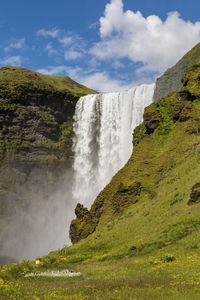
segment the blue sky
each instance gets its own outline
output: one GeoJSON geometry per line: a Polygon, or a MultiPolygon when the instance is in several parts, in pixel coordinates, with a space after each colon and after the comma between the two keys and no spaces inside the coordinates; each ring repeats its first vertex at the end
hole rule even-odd
{"type": "Polygon", "coordinates": [[[9,65],[19,66],[53,75],[67,75],[79,82],[99,91],[116,91],[126,89],[138,84],[152,82],[164,71],[175,63],[200,40],[200,2],[196,0],[96,0],[39,0],[6,0],[1,3],[0,29],[1,33],[0,66],[9,65]]]}

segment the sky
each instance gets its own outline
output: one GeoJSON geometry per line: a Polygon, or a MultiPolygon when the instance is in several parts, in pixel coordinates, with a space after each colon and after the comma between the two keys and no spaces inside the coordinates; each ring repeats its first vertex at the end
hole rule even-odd
{"type": "Polygon", "coordinates": [[[11,65],[26,68],[46,74],[55,75],[69,76],[74,80],[98,91],[105,92],[114,92],[127,89],[143,83],[151,83],[167,69],[172,66],[188,51],[200,41],[200,0],[85,0],[7,0],[1,2],[0,31],[0,66],[11,65]]]}

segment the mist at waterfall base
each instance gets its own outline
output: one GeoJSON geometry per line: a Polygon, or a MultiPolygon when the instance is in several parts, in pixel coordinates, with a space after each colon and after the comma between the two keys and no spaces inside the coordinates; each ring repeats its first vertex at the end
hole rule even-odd
{"type": "Polygon", "coordinates": [[[89,208],[99,193],[109,182],[113,176],[128,160],[132,152],[133,129],[143,121],[144,108],[152,103],[155,84],[149,85],[142,85],[127,91],[118,93],[113,93],[97,94],[81,97],[77,103],[74,118],[74,143],[73,148],[75,156],[73,170],[66,170],[65,181],[60,184],[59,190],[55,191],[46,201],[41,201],[37,199],[28,199],[28,208],[16,207],[15,216],[9,220],[3,233],[3,242],[0,246],[0,259],[5,256],[12,257],[18,260],[25,259],[32,259],[47,254],[51,251],[62,247],[70,242],[68,236],[70,223],[74,216],[74,210],[78,202],[83,204],[89,208]]]}
{"type": "Polygon", "coordinates": [[[32,260],[43,255],[47,254],[52,251],[62,247],[66,244],[70,244],[68,229],[71,221],[74,216],[74,204],[72,200],[72,186],[73,170],[66,170],[65,175],[65,180],[60,183],[58,189],[50,196],[45,199],[40,197],[40,190],[38,190],[38,196],[27,200],[26,207],[22,206],[16,202],[14,215],[11,215],[9,219],[5,221],[5,228],[1,229],[0,260],[0,264],[5,264],[8,262],[18,261],[24,259],[28,259],[32,260]]]}

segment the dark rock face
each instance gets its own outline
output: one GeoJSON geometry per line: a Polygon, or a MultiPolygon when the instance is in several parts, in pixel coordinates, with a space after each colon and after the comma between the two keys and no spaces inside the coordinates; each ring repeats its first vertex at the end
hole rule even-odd
{"type": "Polygon", "coordinates": [[[159,118],[155,111],[151,110],[151,106],[150,106],[146,108],[143,116],[144,120],[144,124],[146,128],[147,134],[149,134],[153,133],[156,128],[158,127],[159,123],[159,118]]]}
{"type": "Polygon", "coordinates": [[[78,203],[75,209],[75,213],[77,218],[80,219],[84,219],[86,217],[90,217],[90,214],[87,208],[85,208],[82,204],[78,203]]]}
{"type": "Polygon", "coordinates": [[[88,209],[86,208],[82,205],[78,203],[76,207],[75,212],[77,219],[76,219],[71,222],[69,235],[72,242],[72,243],[76,243],[82,239],[86,238],[86,237],[94,231],[96,227],[96,223],[88,209]]]}
{"type": "Polygon", "coordinates": [[[20,146],[25,142],[27,147],[33,147],[35,146],[34,142],[43,143],[43,148],[45,148],[45,143],[58,142],[61,129],[59,128],[63,123],[72,118],[75,109],[75,105],[78,99],[72,95],[61,93],[53,93],[49,92],[48,95],[46,92],[38,94],[33,92],[28,99],[26,94],[21,96],[20,100],[15,99],[16,103],[9,104],[7,99],[0,99],[0,107],[1,111],[0,120],[0,125],[1,141],[6,141],[7,143],[11,143],[15,140],[18,145],[18,155],[20,155],[20,146]]]}
{"type": "Polygon", "coordinates": [[[188,205],[196,204],[200,202],[200,183],[196,183],[192,188],[192,191],[190,195],[190,200],[188,201],[188,205]]]}
{"type": "Polygon", "coordinates": [[[179,95],[180,93],[180,99],[178,100],[183,101],[191,101],[195,100],[195,96],[193,96],[187,89],[183,89],[185,90],[180,91],[179,95]]]}
{"type": "Polygon", "coordinates": [[[100,196],[99,199],[95,200],[90,210],[89,210],[82,205],[78,203],[75,209],[76,219],[72,220],[70,227],[70,230],[69,235],[72,242],[72,243],[76,243],[82,239],[83,239],[90,235],[90,234],[94,232],[98,224],[102,213],[104,201],[100,196]]]}
{"type": "Polygon", "coordinates": [[[180,102],[181,103],[177,103],[174,107],[173,114],[173,120],[174,122],[178,121],[181,113],[184,107],[184,103],[180,102]]]}
{"type": "Polygon", "coordinates": [[[156,101],[163,97],[167,95],[171,92],[181,88],[183,86],[187,85],[187,80],[183,82],[182,83],[182,78],[184,75],[187,68],[188,67],[198,63],[200,63],[200,44],[199,42],[196,46],[185,55],[183,57],[176,65],[171,68],[168,69],[162,76],[157,79],[156,84],[156,88],[154,94],[154,101],[156,101]]]}
{"type": "Polygon", "coordinates": [[[40,93],[32,90],[32,95],[30,90],[16,95],[13,103],[9,105],[9,99],[0,99],[0,106],[1,110],[0,119],[0,159],[1,163],[0,168],[0,201],[1,215],[3,211],[9,214],[13,211],[15,201],[20,202],[24,199],[28,198],[32,198],[33,194],[41,193],[41,199],[51,193],[61,181],[64,174],[64,170],[71,167],[72,155],[72,116],[78,99],[69,93],[49,92],[40,93]]]}

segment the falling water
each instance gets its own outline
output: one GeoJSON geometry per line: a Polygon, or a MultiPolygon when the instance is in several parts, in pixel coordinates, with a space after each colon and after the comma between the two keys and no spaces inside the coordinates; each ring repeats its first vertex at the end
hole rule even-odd
{"type": "Polygon", "coordinates": [[[75,132],[74,147],[75,156],[74,165],[75,177],[73,191],[73,196],[75,202],[79,202],[89,207],[100,192],[111,179],[116,172],[126,164],[132,152],[132,135],[134,128],[142,122],[144,109],[153,102],[153,96],[155,84],[143,85],[136,87],[124,92],[99,94],[90,95],[80,98],[76,106],[76,110],[74,118],[74,134],[75,132]]]}

